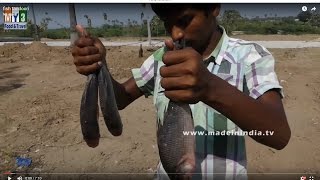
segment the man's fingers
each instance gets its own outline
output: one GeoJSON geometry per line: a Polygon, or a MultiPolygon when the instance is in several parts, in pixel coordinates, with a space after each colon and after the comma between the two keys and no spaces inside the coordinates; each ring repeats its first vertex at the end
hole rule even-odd
{"type": "Polygon", "coordinates": [[[185,53],[187,52],[183,52],[186,50],[178,50],[174,51],[169,51],[164,54],[162,58],[164,64],[168,66],[181,63],[185,61],[186,61],[186,55],[185,53]],[[180,51],[179,52],[179,53],[176,52],[180,51]]]}
{"type": "Polygon", "coordinates": [[[94,46],[99,49],[99,51],[100,53],[104,53],[105,55],[105,47],[101,41],[97,38],[95,38],[94,41],[94,46]]]}
{"type": "Polygon", "coordinates": [[[95,47],[100,46],[104,46],[102,42],[97,38],[94,38],[94,46],[97,46],[95,47]]]}
{"type": "Polygon", "coordinates": [[[93,73],[99,69],[100,67],[98,63],[94,63],[94,64],[82,66],[77,66],[76,68],[77,72],[84,75],[88,75],[93,73]]]}
{"type": "Polygon", "coordinates": [[[192,74],[191,70],[188,69],[184,63],[179,63],[181,64],[177,64],[169,66],[164,66],[160,67],[160,73],[161,77],[177,77],[182,76],[188,74],[192,74]]]}
{"type": "Polygon", "coordinates": [[[74,63],[76,67],[77,72],[84,75],[88,75],[95,72],[96,71],[100,68],[100,66],[98,62],[102,60],[102,56],[100,52],[100,46],[102,46],[98,43],[102,43],[96,39],[90,37],[89,33],[86,30],[83,26],[79,25],[76,26],[76,30],[78,33],[79,37],[75,42],[75,46],[72,50],[72,54],[74,57],[74,63]]]}
{"type": "Polygon", "coordinates": [[[87,31],[86,30],[82,25],[78,24],[77,26],[76,24],[76,31],[77,31],[79,36],[82,37],[89,37],[89,35],[87,31]]]}
{"type": "Polygon", "coordinates": [[[99,54],[93,54],[95,55],[82,56],[78,56],[75,58],[74,59],[74,64],[77,66],[90,65],[97,62],[101,61],[101,55],[99,54]]]}
{"type": "Polygon", "coordinates": [[[72,55],[75,56],[85,56],[90,55],[97,54],[99,53],[99,49],[97,47],[93,46],[88,46],[86,47],[81,47],[83,48],[77,47],[73,48],[72,51],[72,55]]]}
{"type": "Polygon", "coordinates": [[[196,80],[191,76],[186,76],[182,77],[176,77],[162,78],[160,81],[161,87],[165,89],[166,91],[171,90],[179,90],[193,88],[195,86],[196,82],[196,80]]]}
{"type": "Polygon", "coordinates": [[[82,37],[80,38],[79,39],[75,41],[75,46],[81,47],[94,46],[94,40],[91,38],[82,37]]]}
{"type": "Polygon", "coordinates": [[[197,103],[196,102],[188,101],[189,100],[194,98],[194,93],[193,95],[192,91],[184,90],[169,90],[167,91],[168,90],[164,91],[165,96],[171,100],[175,102],[187,102],[191,104],[197,103]]]}

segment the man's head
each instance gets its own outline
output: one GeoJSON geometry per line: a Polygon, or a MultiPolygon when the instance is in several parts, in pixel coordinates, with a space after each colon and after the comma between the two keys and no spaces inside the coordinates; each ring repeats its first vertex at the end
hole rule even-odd
{"type": "Polygon", "coordinates": [[[170,33],[171,37],[174,41],[184,38],[186,41],[186,45],[192,47],[200,53],[204,51],[209,43],[210,40],[213,33],[217,28],[217,23],[216,18],[219,14],[220,10],[220,4],[151,4],[153,11],[158,15],[160,19],[164,21],[165,29],[170,33]]]}

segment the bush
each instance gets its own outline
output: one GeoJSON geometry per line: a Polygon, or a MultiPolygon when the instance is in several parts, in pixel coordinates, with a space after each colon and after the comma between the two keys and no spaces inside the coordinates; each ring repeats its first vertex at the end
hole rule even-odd
{"type": "Polygon", "coordinates": [[[70,31],[65,29],[49,29],[40,33],[40,36],[44,38],[57,39],[69,39],[70,37],[70,31]]]}

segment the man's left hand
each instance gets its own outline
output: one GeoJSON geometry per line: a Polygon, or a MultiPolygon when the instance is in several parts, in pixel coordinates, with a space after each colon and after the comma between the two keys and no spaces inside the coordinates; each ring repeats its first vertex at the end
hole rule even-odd
{"type": "Polygon", "coordinates": [[[209,81],[211,74],[203,63],[202,57],[197,51],[190,47],[185,48],[180,50],[174,50],[174,46],[172,41],[165,41],[167,48],[172,51],[167,51],[163,56],[163,63],[167,65],[160,68],[160,74],[162,77],[161,82],[160,80],[161,85],[165,90],[164,95],[173,101],[187,103],[190,104],[194,104],[204,99],[208,90],[209,81]]]}

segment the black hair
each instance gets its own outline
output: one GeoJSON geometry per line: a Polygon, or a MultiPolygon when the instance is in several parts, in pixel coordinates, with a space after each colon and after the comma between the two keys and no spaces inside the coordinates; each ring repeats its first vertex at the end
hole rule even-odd
{"type": "Polygon", "coordinates": [[[210,11],[216,8],[220,8],[220,4],[218,3],[200,3],[196,4],[182,3],[152,3],[151,5],[152,9],[160,18],[165,17],[167,16],[168,12],[174,12],[172,11],[179,12],[180,12],[186,9],[190,9],[203,10],[207,16],[210,11]]]}

